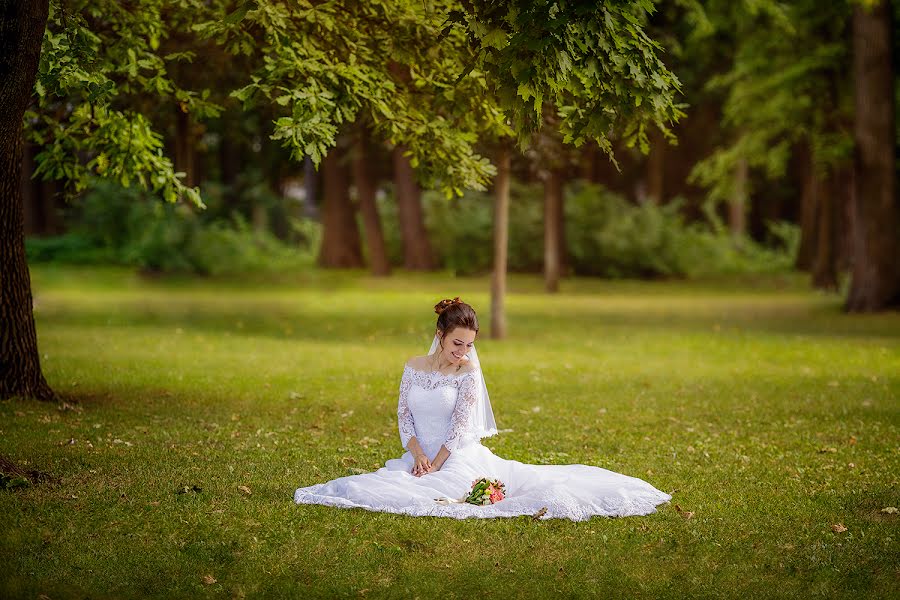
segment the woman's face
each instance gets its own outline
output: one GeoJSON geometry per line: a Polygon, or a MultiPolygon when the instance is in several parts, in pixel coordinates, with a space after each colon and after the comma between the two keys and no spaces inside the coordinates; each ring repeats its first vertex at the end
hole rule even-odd
{"type": "Polygon", "coordinates": [[[458,327],[441,337],[439,349],[443,359],[453,364],[457,364],[463,359],[465,355],[472,347],[476,337],[476,332],[466,328],[458,327]]]}

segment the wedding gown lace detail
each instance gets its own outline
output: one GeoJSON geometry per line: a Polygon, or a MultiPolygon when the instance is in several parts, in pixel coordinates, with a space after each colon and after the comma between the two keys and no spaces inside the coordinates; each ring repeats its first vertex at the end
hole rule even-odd
{"type": "Polygon", "coordinates": [[[543,518],[564,518],[579,521],[596,516],[627,516],[654,513],[657,505],[669,501],[672,497],[640,479],[588,465],[532,465],[498,457],[481,444],[471,424],[472,411],[480,393],[480,372],[476,370],[451,375],[419,371],[407,365],[401,379],[397,414],[400,438],[404,449],[414,435],[428,457],[433,459],[442,445],[452,453],[440,470],[418,478],[410,473],[415,461],[408,450],[400,458],[389,460],[375,472],[349,476],[295,490],[294,499],[297,504],[318,504],[420,516],[441,516],[461,519],[471,517],[483,518],[531,515],[546,507],[543,518]],[[482,477],[498,478],[506,484],[507,495],[504,500],[489,506],[436,503],[435,498],[461,498],[467,494],[473,480],[482,477]]]}

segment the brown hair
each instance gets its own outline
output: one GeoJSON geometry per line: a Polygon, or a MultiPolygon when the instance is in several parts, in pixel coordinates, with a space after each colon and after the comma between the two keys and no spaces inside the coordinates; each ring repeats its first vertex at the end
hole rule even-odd
{"type": "Polygon", "coordinates": [[[445,335],[459,327],[475,331],[477,333],[479,328],[476,314],[473,308],[468,304],[457,298],[451,299],[445,299],[436,304],[434,308],[438,315],[437,326],[445,335]]]}

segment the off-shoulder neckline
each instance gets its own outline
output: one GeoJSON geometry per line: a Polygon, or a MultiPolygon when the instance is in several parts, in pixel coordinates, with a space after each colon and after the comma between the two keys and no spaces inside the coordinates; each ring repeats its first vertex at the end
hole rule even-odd
{"type": "Polygon", "coordinates": [[[437,370],[425,371],[419,370],[413,367],[407,363],[404,365],[405,369],[408,369],[414,373],[425,375],[432,375],[436,374],[445,377],[461,377],[473,373],[477,370],[477,366],[459,373],[443,373],[437,370]]]}

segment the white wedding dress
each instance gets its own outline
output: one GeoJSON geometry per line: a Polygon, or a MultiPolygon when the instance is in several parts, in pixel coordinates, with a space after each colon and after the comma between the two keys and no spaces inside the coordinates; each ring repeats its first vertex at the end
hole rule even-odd
{"type": "Polygon", "coordinates": [[[413,434],[429,458],[433,459],[443,444],[451,453],[440,470],[418,477],[411,474],[415,459],[408,451],[399,458],[388,460],[383,467],[374,472],[343,477],[325,483],[297,489],[293,497],[297,504],[318,504],[418,516],[435,516],[461,519],[470,517],[483,518],[535,515],[544,508],[541,518],[565,518],[580,522],[596,515],[613,517],[650,514],[656,511],[656,506],[672,498],[643,480],[596,467],[583,465],[532,465],[498,457],[481,444],[471,423],[472,413],[482,389],[479,369],[455,375],[415,370],[407,364],[402,375],[398,408],[399,432],[404,449],[413,434]],[[441,504],[435,500],[441,498],[461,499],[467,495],[474,480],[483,477],[502,480],[506,487],[506,498],[492,505],[480,506],[462,503],[441,504]]]}

